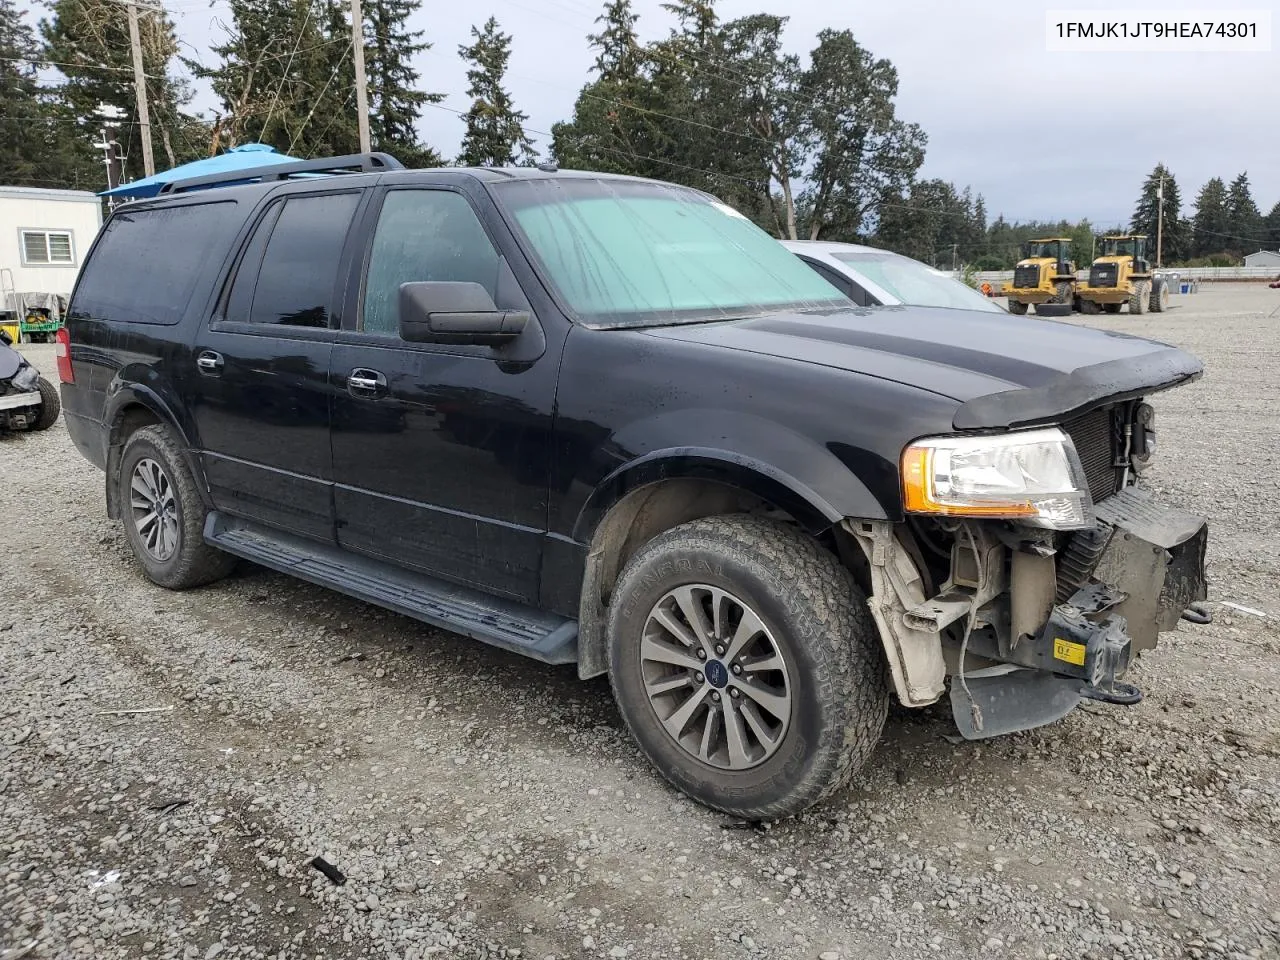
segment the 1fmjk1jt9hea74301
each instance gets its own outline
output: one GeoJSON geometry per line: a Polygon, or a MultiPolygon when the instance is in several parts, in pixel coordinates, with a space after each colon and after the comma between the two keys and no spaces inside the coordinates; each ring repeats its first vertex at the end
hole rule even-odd
{"type": "Polygon", "coordinates": [[[1134,657],[1204,594],[1205,523],[1147,493],[1140,477],[1153,456],[1157,394],[1200,375],[1198,360],[1160,342],[958,308],[860,307],[734,210],[701,192],[658,182],[548,168],[404,171],[388,156],[368,155],[273,168],[251,184],[177,183],[158,198],[117,208],[89,254],[71,303],[59,367],[68,430],[81,452],[106,471],[106,511],[121,521],[144,573],[163,587],[190,588],[224,576],[239,556],[590,677],[608,673],[627,727],[664,777],[703,803],[752,820],[790,815],[831,794],[870,756],[893,698],[917,708],[949,696],[962,734],[982,738],[1052,722],[1086,699],[1130,705],[1142,694],[1123,678],[1134,657]]]}

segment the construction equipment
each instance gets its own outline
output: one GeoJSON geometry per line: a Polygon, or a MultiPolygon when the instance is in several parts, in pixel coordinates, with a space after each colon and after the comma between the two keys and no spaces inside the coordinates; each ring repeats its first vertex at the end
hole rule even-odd
{"type": "Polygon", "coordinates": [[[1012,314],[1025,315],[1030,305],[1051,304],[1072,304],[1077,281],[1075,264],[1070,258],[1071,238],[1044,238],[1031,240],[1023,244],[1020,259],[1015,268],[1013,282],[1004,284],[1003,293],[1008,299],[1008,309],[1012,314]]]}
{"type": "Polygon", "coordinates": [[[1091,265],[1088,282],[1077,286],[1076,295],[1081,313],[1096,314],[1102,312],[1119,313],[1123,305],[1128,302],[1130,314],[1164,311],[1168,307],[1169,292],[1166,280],[1159,276],[1153,276],[1147,254],[1147,235],[1116,235],[1101,238],[1098,256],[1091,265]]]}

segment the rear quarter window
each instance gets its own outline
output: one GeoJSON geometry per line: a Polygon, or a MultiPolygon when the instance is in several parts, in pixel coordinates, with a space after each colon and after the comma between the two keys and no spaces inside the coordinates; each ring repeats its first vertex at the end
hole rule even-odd
{"type": "Polygon", "coordinates": [[[170,325],[180,322],[199,283],[209,284],[212,273],[217,270],[242,220],[234,200],[118,212],[107,222],[83,269],[70,306],[70,315],[107,321],[170,325]]]}

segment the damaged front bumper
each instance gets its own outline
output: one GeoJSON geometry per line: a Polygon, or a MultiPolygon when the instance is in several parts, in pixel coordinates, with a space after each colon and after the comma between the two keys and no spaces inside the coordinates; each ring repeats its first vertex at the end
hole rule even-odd
{"type": "Polygon", "coordinates": [[[923,706],[943,696],[949,675],[952,707],[960,732],[967,738],[984,738],[1033,728],[1062,718],[1086,698],[1123,705],[1139,702],[1142,692],[1122,679],[1135,655],[1155,645],[1159,633],[1175,628],[1185,609],[1206,597],[1205,562],[1207,526],[1203,518],[1159,503],[1140,487],[1130,486],[1096,505],[1097,525],[1054,542],[1041,531],[1020,530],[968,520],[954,528],[949,580],[930,598],[918,559],[904,537],[889,524],[861,521],[845,523],[867,557],[872,589],[868,602],[883,639],[895,688],[905,706],[923,706]]]}
{"type": "Polygon", "coordinates": [[[1085,546],[1071,542],[1054,558],[1055,563],[1011,561],[1008,600],[1002,595],[978,610],[978,620],[969,634],[964,657],[959,657],[951,688],[952,708],[962,734],[969,738],[988,737],[1030,728],[1059,719],[1086,698],[1126,706],[1141,701],[1141,690],[1121,680],[1135,655],[1156,645],[1158,634],[1175,628],[1187,607],[1206,598],[1205,559],[1208,526],[1201,517],[1158,503],[1142,488],[1129,487],[1097,506],[1098,525],[1075,535],[1085,546]],[[1038,629],[1028,631],[1028,605],[1049,594],[1051,574],[1054,601],[1038,629]],[[989,661],[971,672],[968,668],[969,655],[989,661]]]}

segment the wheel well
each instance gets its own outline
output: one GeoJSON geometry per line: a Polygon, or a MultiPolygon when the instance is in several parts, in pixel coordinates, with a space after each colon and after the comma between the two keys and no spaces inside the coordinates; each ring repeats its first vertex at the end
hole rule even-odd
{"type": "MultiPolygon", "coordinates": [[[[587,561],[579,616],[579,674],[584,678],[599,675],[607,670],[605,631],[606,611],[614,585],[629,559],[645,544],[660,534],[681,524],[706,517],[738,513],[760,514],[791,522],[796,520],[789,512],[759,496],[729,483],[703,478],[675,478],[647,484],[628,493],[610,509],[593,533],[587,561]]],[[[827,529],[817,535],[818,541],[844,560],[846,553],[839,545],[835,529],[827,529]]]]}
{"type": "Polygon", "coordinates": [[[118,492],[118,484],[112,481],[118,471],[121,454],[125,444],[133,433],[144,427],[163,423],[162,419],[151,409],[139,403],[133,403],[125,406],[117,415],[111,426],[108,438],[106,462],[106,498],[107,514],[110,519],[119,519],[121,515],[118,492]]]}

